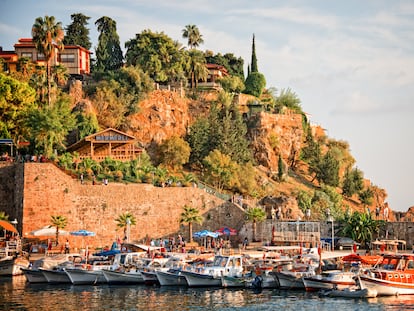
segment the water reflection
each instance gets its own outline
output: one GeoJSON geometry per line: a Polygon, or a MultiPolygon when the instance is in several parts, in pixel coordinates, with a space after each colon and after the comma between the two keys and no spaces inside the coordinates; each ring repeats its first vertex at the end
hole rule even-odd
{"type": "Polygon", "coordinates": [[[83,310],[87,311],[98,310],[145,310],[158,311],[181,310],[236,310],[240,311],[261,310],[319,310],[414,310],[414,296],[382,297],[366,300],[355,300],[320,297],[316,294],[299,291],[264,290],[260,293],[251,290],[227,289],[211,288],[213,289],[177,287],[149,287],[144,285],[128,286],[111,286],[107,285],[91,286],[75,286],[68,284],[57,285],[39,284],[27,284],[24,276],[9,278],[0,278],[0,310],[62,310],[73,311],[83,310]]]}

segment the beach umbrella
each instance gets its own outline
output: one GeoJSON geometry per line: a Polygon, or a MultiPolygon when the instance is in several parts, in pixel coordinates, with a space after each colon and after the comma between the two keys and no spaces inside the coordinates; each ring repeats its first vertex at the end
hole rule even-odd
{"type": "MultiPolygon", "coordinates": [[[[96,235],[95,232],[90,231],[82,229],[81,230],[73,231],[70,232],[70,235],[74,236],[78,236],[83,237],[82,242],[82,249],[84,246],[84,239],[85,237],[94,236],[96,235]]],[[[86,247],[86,253],[85,251],[86,259],[86,263],[88,259],[88,244],[86,247]]]]}
{"type": "MultiPolygon", "coordinates": [[[[33,236],[56,236],[56,227],[49,225],[36,230],[31,231],[26,235],[33,236]]],[[[59,229],[59,236],[65,236],[69,235],[69,232],[65,231],[66,230],[59,229]]]]}
{"type": "Polygon", "coordinates": [[[96,235],[95,232],[90,231],[82,229],[81,230],[73,231],[70,232],[70,235],[77,236],[84,236],[82,237],[90,236],[94,236],[96,235]]]}
{"type": "Polygon", "coordinates": [[[18,232],[16,228],[9,222],[4,220],[0,220],[0,226],[3,227],[4,230],[10,231],[15,233],[18,234],[18,232]]]}
{"type": "Polygon", "coordinates": [[[216,238],[220,235],[218,233],[207,230],[204,230],[196,232],[193,235],[193,237],[198,238],[209,237],[216,238]]]}
{"type": "Polygon", "coordinates": [[[223,227],[215,231],[217,233],[220,235],[234,236],[237,235],[237,230],[229,227],[223,227]]]}

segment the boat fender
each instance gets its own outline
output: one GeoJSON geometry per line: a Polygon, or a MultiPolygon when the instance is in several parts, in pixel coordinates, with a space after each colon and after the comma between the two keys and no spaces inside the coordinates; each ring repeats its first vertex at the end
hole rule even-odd
{"type": "Polygon", "coordinates": [[[256,276],[252,283],[252,286],[255,288],[262,288],[262,277],[258,276],[256,276]]]}

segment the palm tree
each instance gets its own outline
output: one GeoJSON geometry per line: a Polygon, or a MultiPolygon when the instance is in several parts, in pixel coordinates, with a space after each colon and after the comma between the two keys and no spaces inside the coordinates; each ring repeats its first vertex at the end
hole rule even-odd
{"type": "Polygon", "coordinates": [[[0,220],[6,220],[7,221],[9,217],[4,211],[0,211],[0,220]]]}
{"type": "Polygon", "coordinates": [[[48,86],[48,104],[51,105],[51,61],[54,57],[56,53],[56,50],[63,50],[64,47],[63,42],[64,37],[64,33],[61,22],[55,22],[55,16],[45,16],[44,18],[38,17],[33,25],[32,30],[32,37],[36,47],[37,51],[43,55],[45,59],[46,65],[47,78],[48,86]]]}
{"type": "Polygon", "coordinates": [[[59,229],[63,229],[66,227],[67,223],[67,218],[61,215],[52,215],[51,218],[51,225],[54,227],[56,227],[56,245],[58,245],[59,231],[59,229]]]}
{"type": "Polygon", "coordinates": [[[248,208],[246,212],[246,215],[248,220],[253,222],[253,241],[256,241],[256,232],[257,222],[261,222],[265,220],[266,219],[266,215],[265,210],[259,207],[256,207],[252,208],[248,208]]]}
{"type": "Polygon", "coordinates": [[[129,240],[129,232],[127,232],[131,225],[136,225],[136,220],[134,216],[129,212],[126,212],[126,213],[119,215],[115,220],[117,223],[117,227],[122,228],[124,232],[124,237],[128,238],[127,239],[128,242],[129,240]]]}
{"type": "Polygon", "coordinates": [[[198,81],[206,81],[208,77],[209,71],[207,67],[206,66],[206,61],[205,57],[201,51],[196,50],[192,50],[190,51],[189,52],[189,61],[188,65],[190,77],[191,88],[197,87],[198,81]]]}
{"type": "Polygon", "coordinates": [[[205,42],[204,41],[197,26],[195,25],[186,25],[184,29],[182,30],[183,38],[187,38],[188,40],[188,46],[192,49],[197,47],[201,44],[205,42]]]}
{"type": "Polygon", "coordinates": [[[189,229],[189,239],[191,244],[193,242],[192,233],[192,224],[195,223],[201,224],[204,220],[202,216],[199,214],[199,210],[196,208],[189,206],[185,205],[183,208],[183,211],[180,216],[180,224],[187,223],[188,223],[189,229]]]}

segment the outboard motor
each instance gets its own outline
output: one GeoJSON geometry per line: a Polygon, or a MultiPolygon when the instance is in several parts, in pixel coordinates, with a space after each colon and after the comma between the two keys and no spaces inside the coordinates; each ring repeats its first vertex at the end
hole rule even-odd
{"type": "Polygon", "coordinates": [[[257,289],[261,289],[262,287],[263,278],[260,276],[256,276],[252,283],[252,287],[257,289]]]}

